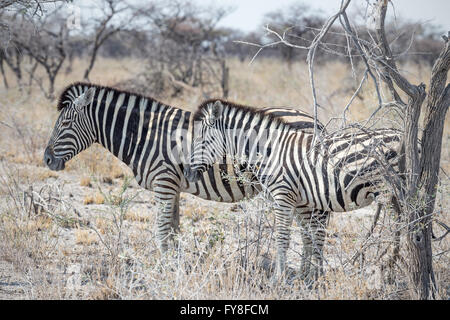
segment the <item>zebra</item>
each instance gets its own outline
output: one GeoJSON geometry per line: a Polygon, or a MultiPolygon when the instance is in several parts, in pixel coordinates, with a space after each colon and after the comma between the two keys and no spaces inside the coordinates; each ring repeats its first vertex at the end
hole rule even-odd
{"type": "Polygon", "coordinates": [[[308,232],[302,232],[304,251],[299,274],[306,280],[313,281],[323,272],[322,252],[326,234],[325,227],[328,213],[349,211],[369,205],[380,192],[384,176],[393,172],[398,172],[401,134],[395,129],[381,129],[363,132],[346,132],[324,135],[321,143],[313,144],[314,133],[298,130],[282,120],[262,113],[251,107],[235,105],[222,100],[209,100],[200,105],[194,117],[198,131],[192,142],[189,164],[185,169],[184,174],[189,181],[194,182],[215,163],[219,162],[225,154],[239,165],[243,165],[254,174],[258,182],[267,190],[266,194],[274,203],[277,256],[274,281],[283,276],[286,266],[286,255],[290,240],[290,228],[294,215],[302,229],[309,228],[308,232]],[[311,261],[305,260],[311,256],[311,261]]]}
{"type": "MultiPolygon", "coordinates": [[[[197,183],[191,183],[184,178],[183,172],[186,154],[191,145],[191,138],[194,130],[192,113],[184,110],[166,105],[152,98],[99,85],[79,82],[66,87],[60,96],[57,107],[59,114],[44,153],[44,163],[52,170],[64,170],[66,162],[95,143],[99,143],[131,168],[138,184],[142,187],[154,192],[158,208],[156,237],[161,251],[166,252],[168,248],[168,238],[179,230],[179,202],[180,192],[186,192],[207,200],[231,203],[255,196],[262,190],[258,184],[245,184],[238,179],[230,179],[238,173],[232,165],[214,165],[202,175],[197,183]]],[[[261,109],[263,113],[282,119],[300,130],[310,131],[314,126],[313,117],[303,112],[288,108],[276,107],[261,109]]]]}

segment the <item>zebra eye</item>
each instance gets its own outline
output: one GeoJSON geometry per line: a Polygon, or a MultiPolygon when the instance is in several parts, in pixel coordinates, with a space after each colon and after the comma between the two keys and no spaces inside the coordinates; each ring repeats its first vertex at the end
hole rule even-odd
{"type": "Polygon", "coordinates": [[[71,121],[72,120],[62,120],[61,123],[61,127],[66,128],[70,127],[71,121]]]}

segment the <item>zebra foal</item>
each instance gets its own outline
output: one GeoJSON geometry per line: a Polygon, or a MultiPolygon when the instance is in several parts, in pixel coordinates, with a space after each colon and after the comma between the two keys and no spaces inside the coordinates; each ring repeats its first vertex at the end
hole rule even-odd
{"type": "Polygon", "coordinates": [[[287,251],[290,239],[290,227],[294,214],[303,230],[309,228],[309,232],[302,232],[303,241],[305,245],[301,270],[302,276],[312,277],[316,278],[322,271],[322,250],[325,237],[325,222],[328,212],[333,211],[338,212],[349,211],[369,205],[380,191],[385,168],[398,169],[398,155],[400,136],[399,132],[387,129],[368,132],[329,135],[316,148],[312,144],[313,136],[312,132],[300,131],[279,119],[264,114],[252,108],[239,106],[220,100],[206,102],[200,106],[194,117],[198,131],[191,148],[190,163],[185,169],[184,174],[189,181],[194,182],[212,165],[221,161],[224,155],[250,170],[275,204],[277,257],[275,278],[281,277],[285,269],[287,251]],[[316,260],[312,271],[308,274],[311,261],[305,260],[312,256],[316,260]]]}
{"type": "MultiPolygon", "coordinates": [[[[201,175],[196,183],[189,183],[183,176],[185,157],[191,145],[194,126],[192,113],[184,110],[165,105],[155,99],[108,87],[85,83],[76,83],[67,87],[60,96],[57,108],[60,112],[44,153],[44,163],[52,170],[64,170],[66,162],[95,143],[99,143],[130,167],[139,185],[154,192],[158,207],[156,236],[161,250],[166,252],[169,233],[178,231],[179,221],[179,192],[186,192],[204,199],[223,202],[235,202],[252,197],[262,191],[259,184],[246,185],[239,180],[233,166],[225,164],[215,165],[201,175]]],[[[301,130],[311,130],[314,125],[311,116],[296,110],[281,107],[262,109],[262,112],[283,119],[301,130]]]]}

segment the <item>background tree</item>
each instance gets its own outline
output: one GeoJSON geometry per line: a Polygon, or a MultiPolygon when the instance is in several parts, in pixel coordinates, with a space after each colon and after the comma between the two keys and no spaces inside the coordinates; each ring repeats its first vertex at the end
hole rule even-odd
{"type": "MultiPolygon", "coordinates": [[[[320,28],[323,24],[324,20],[323,17],[313,12],[309,6],[299,2],[298,3],[294,3],[288,7],[270,12],[265,15],[263,21],[263,25],[268,27],[272,30],[279,34],[283,34],[283,36],[289,43],[302,46],[307,46],[314,37],[315,30],[320,28]]],[[[283,60],[285,60],[290,66],[295,59],[297,60],[307,58],[303,51],[295,50],[295,48],[291,46],[279,46],[274,49],[278,50],[283,60]]],[[[268,33],[268,36],[273,40],[273,34],[268,33]]]]}
{"type": "Polygon", "coordinates": [[[130,7],[126,2],[118,0],[106,0],[101,3],[101,13],[100,17],[91,18],[89,22],[90,26],[93,30],[93,34],[87,38],[92,37],[87,47],[89,48],[89,63],[84,73],[83,79],[89,80],[89,75],[93,68],[96,60],[99,48],[104,44],[106,40],[118,32],[126,30],[127,26],[130,25],[134,15],[130,7]]]}
{"type": "Polygon", "coordinates": [[[148,59],[147,72],[145,76],[146,81],[157,95],[172,90],[171,95],[176,96],[184,90],[197,91],[206,97],[215,92],[221,92],[222,97],[227,95],[227,70],[223,43],[227,41],[227,30],[216,27],[218,22],[230,11],[223,8],[203,8],[195,5],[189,1],[174,1],[169,4],[164,2],[155,2],[151,10],[145,7],[141,8],[140,11],[149,27],[150,41],[146,53],[148,59]]]}
{"type": "Polygon", "coordinates": [[[45,16],[35,22],[31,23],[26,20],[22,20],[22,23],[16,25],[12,31],[13,37],[13,43],[44,69],[47,76],[47,88],[45,88],[44,78],[36,77],[32,68],[29,73],[31,79],[35,81],[48,98],[53,100],[54,96],[55,80],[66,58],[67,54],[68,31],[64,19],[60,13],[62,6],[57,6],[53,11],[47,12],[45,16]]]}

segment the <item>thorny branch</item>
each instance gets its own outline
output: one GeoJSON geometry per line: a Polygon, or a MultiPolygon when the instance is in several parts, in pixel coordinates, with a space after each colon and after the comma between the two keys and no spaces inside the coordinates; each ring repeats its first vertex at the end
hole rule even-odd
{"type": "Polygon", "coordinates": [[[317,142],[317,138],[321,139],[320,132],[318,132],[318,128],[317,124],[318,118],[318,106],[314,81],[314,72],[313,70],[315,53],[318,46],[333,24],[342,12],[344,12],[350,3],[350,0],[346,0],[345,4],[341,2],[341,6],[340,11],[333,16],[329,18],[318,34],[314,39],[309,48],[307,58],[308,67],[310,78],[310,82],[312,93],[313,100],[314,118],[314,131],[313,144],[317,142]]]}
{"type": "Polygon", "coordinates": [[[434,237],[436,236],[432,235],[434,241],[440,241],[444,239],[450,232],[450,227],[447,226],[447,225],[440,221],[436,219],[433,220],[443,228],[447,231],[443,234],[443,235],[439,237],[434,237]]]}
{"type": "MultiPolygon", "coordinates": [[[[359,38],[353,29],[345,12],[351,0],[342,0],[340,10],[328,19],[308,46],[301,46],[290,43],[286,38],[287,30],[280,34],[266,26],[266,32],[275,36],[276,41],[262,45],[246,43],[259,48],[251,61],[252,62],[263,49],[281,44],[298,49],[308,50],[307,59],[315,120],[314,129],[314,141],[323,139],[317,129],[318,104],[314,79],[314,62],[315,52],[338,17],[347,39],[347,46],[350,46],[349,36],[365,66],[365,70],[358,87],[343,110],[344,130],[355,125],[346,123],[346,114],[368,77],[373,81],[379,105],[363,126],[355,126],[363,130],[380,110],[387,107],[395,109],[403,121],[403,150],[404,156],[398,179],[390,179],[394,197],[399,205],[392,207],[397,208],[397,215],[407,224],[402,229],[407,232],[411,246],[408,264],[411,268],[410,273],[414,289],[421,299],[428,298],[430,287],[432,298],[436,290],[431,258],[432,257],[430,241],[431,235],[431,226],[438,175],[445,115],[450,105],[450,84],[446,84],[447,74],[450,67],[450,33],[443,37],[445,45],[432,70],[428,103],[425,117],[421,156],[419,145],[419,120],[422,105],[427,95],[424,84],[412,85],[399,71],[395,60],[401,55],[394,55],[386,36],[385,19],[389,0],[378,0],[372,7],[373,11],[375,38],[370,34],[372,41],[365,41],[359,38]],[[383,102],[380,84],[386,85],[392,97],[390,102],[383,102]],[[399,92],[405,93],[408,99],[403,101],[399,92]],[[425,188],[425,196],[420,195],[425,188]],[[424,202],[419,205],[420,198],[424,202]]],[[[436,222],[446,230],[445,234],[437,239],[444,238],[449,232],[448,226],[436,222]]],[[[348,55],[353,69],[352,50],[348,47],[348,55]]]]}

